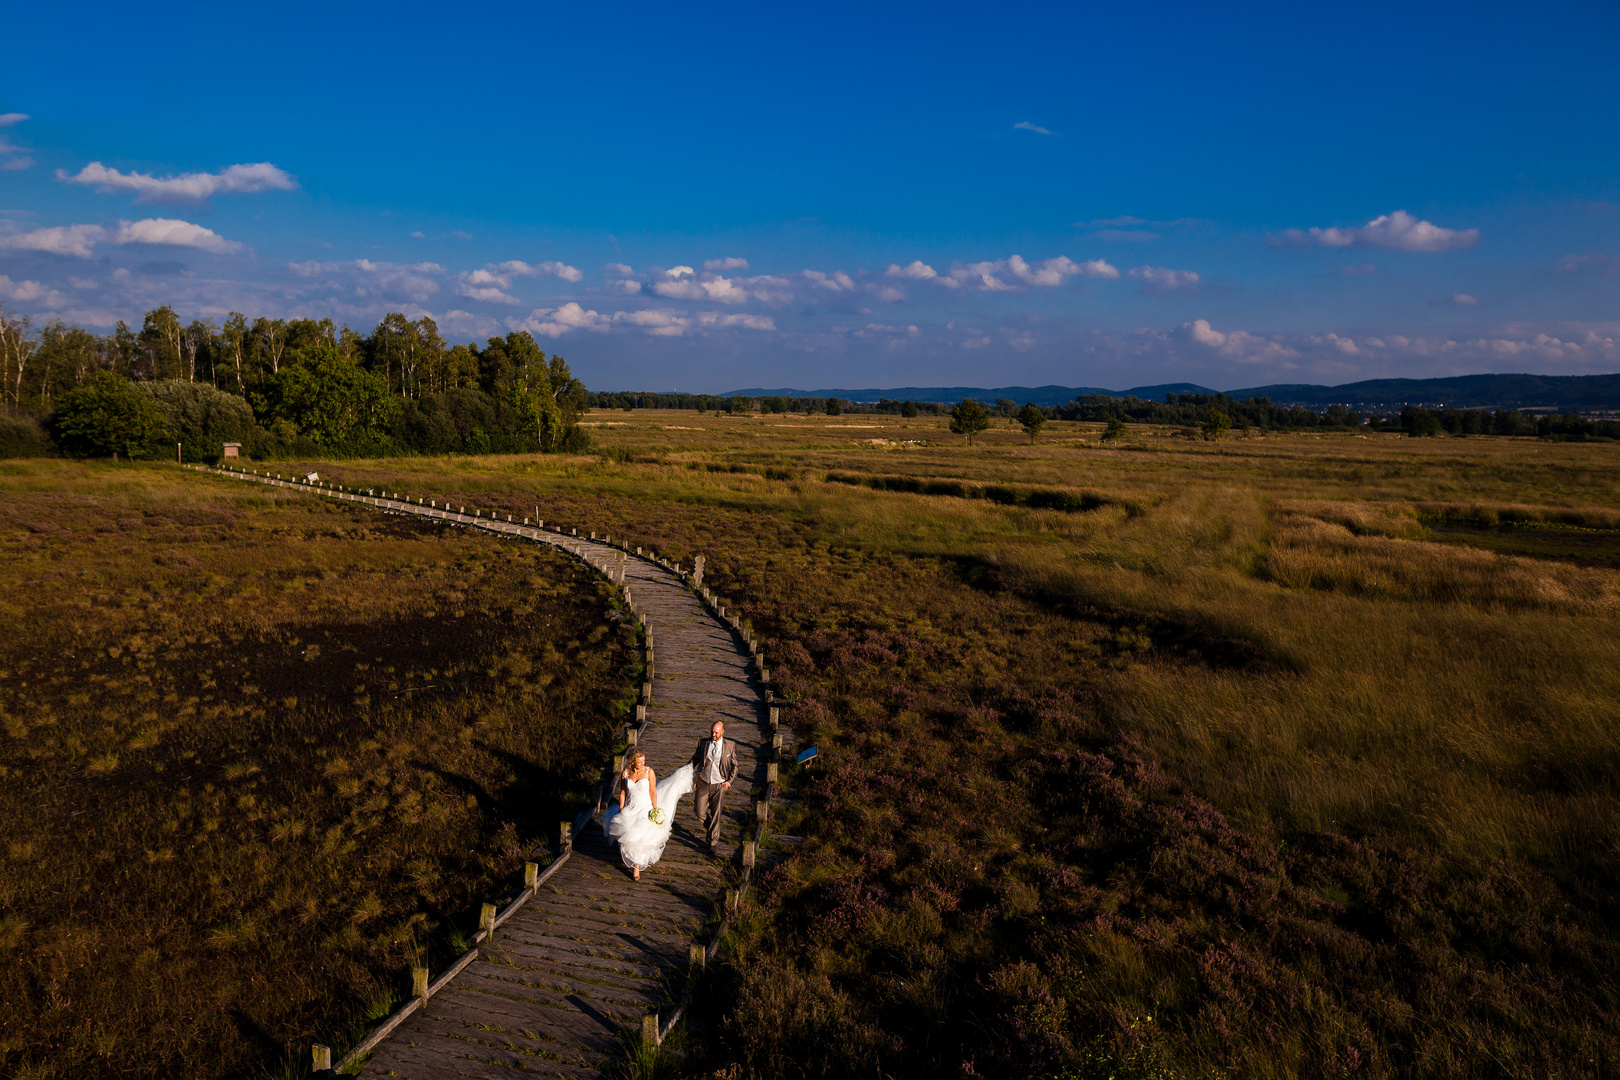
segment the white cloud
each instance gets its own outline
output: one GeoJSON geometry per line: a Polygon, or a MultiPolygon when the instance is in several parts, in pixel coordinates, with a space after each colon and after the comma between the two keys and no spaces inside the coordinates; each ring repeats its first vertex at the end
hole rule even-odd
{"type": "Polygon", "coordinates": [[[546,262],[535,265],[519,260],[510,260],[497,264],[490,264],[486,268],[458,274],[452,289],[456,294],[484,302],[519,304],[523,302],[506,292],[516,277],[535,277],[547,274],[572,282],[580,280],[584,275],[575,268],[559,262],[546,262]]]}
{"type": "Polygon", "coordinates": [[[1004,260],[955,265],[945,276],[937,279],[940,284],[950,288],[971,288],[989,292],[1012,291],[1017,286],[1004,281],[1002,275],[1011,276],[1019,285],[1053,287],[1063,284],[1070,277],[1117,279],[1120,271],[1100,258],[1079,264],[1065,256],[1054,257],[1032,265],[1016,254],[1004,260]]]}
{"type": "Polygon", "coordinates": [[[96,244],[143,244],[178,247],[221,254],[240,250],[243,245],[226,239],[204,227],[180,220],[156,218],[132,222],[120,221],[114,230],[97,224],[46,227],[26,232],[0,236],[0,250],[29,251],[83,258],[90,257],[96,244]]]}
{"type": "Polygon", "coordinates": [[[640,295],[643,286],[640,281],[632,279],[633,270],[631,266],[621,263],[607,263],[603,268],[608,290],[630,296],[640,295]]]}
{"type": "MultiPolygon", "coordinates": [[[[691,267],[682,265],[663,271],[661,280],[653,283],[653,292],[667,298],[738,304],[754,299],[770,302],[781,302],[792,296],[782,288],[790,284],[786,279],[765,275],[749,278],[730,278],[708,271],[698,274],[691,267]]],[[[639,289],[625,291],[638,293],[639,289]]]]}
{"type": "Polygon", "coordinates": [[[93,246],[106,238],[106,230],[100,225],[89,224],[40,228],[29,232],[0,237],[0,250],[31,251],[85,258],[91,255],[93,246]]]}
{"type": "Polygon", "coordinates": [[[1029,121],[1020,121],[1013,125],[1013,129],[1028,131],[1042,135],[1054,135],[1052,131],[1044,127],[1036,125],[1029,121]]]}
{"type": "Polygon", "coordinates": [[[533,334],[556,338],[575,330],[605,331],[611,323],[611,318],[602,316],[597,311],[584,309],[576,302],[568,302],[555,309],[536,309],[524,320],[508,320],[508,327],[513,330],[526,330],[533,334]]]}
{"type": "Polygon", "coordinates": [[[243,194],[277,190],[295,190],[299,185],[294,177],[269,162],[233,165],[218,173],[190,173],[161,178],[136,172],[124,173],[93,161],[74,176],[58,169],[57,180],[94,187],[101,193],[135,192],[137,203],[199,203],[216,194],[243,194]]]}
{"type": "Polygon", "coordinates": [[[1480,230],[1476,228],[1457,230],[1444,228],[1416,218],[1402,209],[1381,216],[1358,228],[1312,228],[1308,230],[1290,229],[1271,239],[1274,246],[1370,247],[1413,253],[1433,253],[1474,247],[1480,239],[1480,230]]]}
{"type": "Polygon", "coordinates": [[[1448,301],[1454,305],[1465,307],[1474,307],[1479,305],[1480,301],[1475,297],[1471,295],[1462,293],[1452,294],[1448,301]]]}
{"type": "Polygon", "coordinates": [[[33,158],[28,155],[27,151],[0,136],[0,170],[7,171],[19,171],[29,168],[35,163],[33,158]]]}
{"type": "Polygon", "coordinates": [[[1091,220],[1088,224],[1093,227],[1104,228],[1130,228],[1145,225],[1146,220],[1130,215],[1122,215],[1117,217],[1091,220]]]}
{"type": "MultiPolygon", "coordinates": [[[[538,264],[535,268],[539,273],[551,275],[573,284],[583,279],[583,274],[579,269],[561,262],[547,261],[538,264]]],[[[515,265],[512,263],[502,264],[508,266],[515,265]]]]}
{"type": "Polygon", "coordinates": [[[1155,291],[1167,291],[1195,288],[1201,281],[1200,275],[1194,271],[1147,266],[1140,266],[1127,271],[1130,278],[1143,282],[1144,289],[1155,291]]]}
{"type": "Polygon", "coordinates": [[[897,303],[906,299],[906,292],[897,286],[873,283],[867,286],[867,291],[881,301],[889,303],[897,303]]]}
{"type": "Polygon", "coordinates": [[[863,328],[855,332],[856,337],[865,339],[880,338],[915,338],[921,336],[921,332],[916,325],[896,326],[877,323],[870,323],[863,328]]]}
{"type": "Polygon", "coordinates": [[[1570,254],[1562,257],[1554,267],[1559,274],[1592,274],[1604,277],[1613,277],[1620,276],[1620,257],[1612,257],[1600,254],[1570,254]]]}
{"type": "Polygon", "coordinates": [[[945,277],[940,279],[940,283],[951,288],[958,288],[970,285],[981,291],[1013,291],[1014,287],[999,279],[996,275],[1005,265],[1005,261],[995,262],[988,261],[953,267],[945,277]]]}
{"type": "Polygon", "coordinates": [[[1270,363],[1299,357],[1298,351],[1273,340],[1239,330],[1227,332],[1216,331],[1206,319],[1197,319],[1191,323],[1183,324],[1170,334],[1171,338],[1209,348],[1229,359],[1242,363],[1270,363]]]}
{"type": "Polygon", "coordinates": [[[905,278],[911,280],[933,280],[940,277],[935,269],[919,260],[916,260],[904,267],[897,264],[891,264],[884,273],[888,276],[905,278]]]}
{"type": "Polygon", "coordinates": [[[311,261],[300,263],[288,263],[288,269],[297,276],[306,278],[327,277],[325,287],[350,292],[357,297],[395,298],[402,297],[418,303],[426,302],[440,287],[431,275],[443,275],[443,266],[430,262],[405,265],[362,259],[343,263],[311,261]]]}
{"type": "Polygon", "coordinates": [[[729,328],[734,327],[763,331],[773,331],[776,329],[773,317],[748,314],[735,314],[723,315],[717,312],[705,312],[699,314],[699,325],[707,327],[729,328]]]}
{"type": "Polygon", "coordinates": [[[760,331],[776,331],[774,319],[769,316],[746,314],[726,314],[715,311],[697,313],[695,317],[671,308],[653,308],[605,313],[583,308],[577,303],[570,302],[554,309],[535,309],[526,319],[506,319],[507,326],[512,330],[524,329],[536,334],[556,338],[576,330],[605,332],[617,326],[637,330],[656,337],[680,337],[695,329],[742,329],[760,331]]]}
{"type": "Polygon", "coordinates": [[[134,222],[121,222],[111,241],[118,244],[135,243],[183,247],[219,254],[241,250],[242,244],[225,239],[206,227],[176,219],[153,218],[134,222]]]}
{"type": "MultiPolygon", "coordinates": [[[[0,137],[0,171],[20,171],[31,167],[35,162],[25,149],[17,146],[3,137],[0,137]]],[[[29,119],[28,114],[14,113],[0,114],[0,128],[9,127],[29,119]]]]}
{"type": "Polygon", "coordinates": [[[746,259],[738,257],[727,257],[725,258],[706,260],[703,265],[704,269],[710,271],[725,271],[743,269],[747,269],[749,265],[746,259]]]}
{"type": "Polygon", "coordinates": [[[0,275],[0,296],[19,303],[30,304],[40,304],[48,308],[60,307],[67,302],[67,296],[36,281],[28,280],[13,282],[8,276],[0,275]]]}
{"type": "Polygon", "coordinates": [[[836,271],[831,274],[814,270],[807,269],[802,272],[804,277],[817,287],[834,292],[853,292],[856,288],[856,284],[845,271],[836,271]]]}
{"type": "Polygon", "coordinates": [[[1111,279],[1119,277],[1119,271],[1101,259],[1093,260],[1084,264],[1078,264],[1063,255],[1032,266],[1018,255],[1011,255],[1005,264],[1013,276],[1025,284],[1051,287],[1063,284],[1066,278],[1076,276],[1111,279]]]}
{"type": "Polygon", "coordinates": [[[918,281],[931,281],[948,288],[972,288],[982,291],[1013,291],[1017,286],[1002,279],[1004,275],[1011,277],[1020,285],[1054,287],[1073,277],[1116,279],[1121,275],[1117,269],[1101,258],[1079,263],[1063,255],[1033,264],[1016,254],[1004,260],[955,265],[943,276],[931,266],[918,259],[907,265],[891,264],[885,271],[886,276],[918,281]]]}
{"type": "Polygon", "coordinates": [[[638,311],[620,312],[615,314],[612,320],[642,329],[654,336],[676,337],[683,336],[691,323],[690,319],[671,309],[643,309],[638,311]]]}

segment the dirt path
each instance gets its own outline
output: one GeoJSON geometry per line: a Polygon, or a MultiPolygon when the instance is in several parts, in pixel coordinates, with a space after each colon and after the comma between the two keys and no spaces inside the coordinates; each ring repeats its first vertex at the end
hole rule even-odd
{"type": "Polygon", "coordinates": [[[726,800],[721,859],[708,856],[689,796],[681,801],[670,842],[660,862],[634,881],[594,821],[576,833],[571,855],[549,869],[536,888],[502,914],[492,934],[376,1045],[358,1074],[367,1077],[449,1078],[592,1077],[617,1073],[646,1016],[657,1012],[664,1027],[687,986],[691,945],[709,943],[725,890],[739,884],[741,842],[753,838],[753,797],[765,793],[770,738],[761,684],[751,676],[742,640],[671,569],[597,541],[393,498],[364,495],[237,472],[219,474],[519,536],[563,548],[601,567],[614,568],[622,556],[626,583],[654,643],[654,688],[638,743],[661,778],[687,762],[715,719],[723,719],[735,744],[741,770],[726,800]]]}

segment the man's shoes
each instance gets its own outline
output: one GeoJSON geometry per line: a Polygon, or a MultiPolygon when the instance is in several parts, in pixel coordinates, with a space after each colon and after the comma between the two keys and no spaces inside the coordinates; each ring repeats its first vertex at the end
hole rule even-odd
{"type": "Polygon", "coordinates": [[[720,857],[720,852],[719,847],[716,843],[709,846],[709,852],[712,857],[720,857]]]}

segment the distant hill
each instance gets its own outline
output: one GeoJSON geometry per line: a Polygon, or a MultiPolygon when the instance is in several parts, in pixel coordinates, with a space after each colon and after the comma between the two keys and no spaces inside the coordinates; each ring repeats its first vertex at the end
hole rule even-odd
{"type": "Polygon", "coordinates": [[[1483,374],[1434,379],[1377,379],[1336,386],[1304,384],[1277,384],[1229,391],[1233,397],[1264,396],[1279,404],[1319,407],[1333,404],[1391,408],[1408,404],[1456,408],[1507,409],[1554,407],[1574,411],[1620,408],[1620,374],[1584,376],[1547,376],[1524,374],[1483,374]]]}
{"type": "MultiPolygon", "coordinates": [[[[1481,374],[1433,379],[1376,379],[1335,386],[1308,384],[1276,384],[1225,391],[1238,399],[1254,396],[1269,397],[1274,404],[1322,408],[1336,403],[1363,409],[1397,409],[1407,404],[1486,409],[1556,408],[1571,411],[1620,410],[1620,374],[1577,376],[1548,376],[1525,374],[1481,374]]],[[[953,403],[969,396],[988,403],[1003,398],[1045,406],[1063,405],[1079,396],[1096,395],[1162,400],[1166,394],[1212,394],[1218,391],[1190,383],[1171,383],[1135,387],[1121,391],[1102,388],[1049,385],[1037,387],[903,387],[883,389],[741,389],[722,396],[836,397],[860,403],[874,403],[882,399],[953,403]]]]}
{"type": "Polygon", "coordinates": [[[1158,399],[1169,393],[1213,393],[1217,392],[1191,383],[1175,383],[1134,388],[1122,391],[1093,387],[1069,387],[1053,385],[1034,387],[1015,386],[994,388],[976,387],[904,387],[885,389],[836,389],[802,390],[786,388],[770,389],[755,388],[732,391],[720,396],[772,397],[834,397],[860,403],[874,403],[883,399],[924,402],[957,402],[969,396],[985,403],[1005,398],[1022,404],[1028,402],[1043,406],[1063,405],[1079,396],[1098,395],[1119,397],[1130,396],[1158,399]]]}

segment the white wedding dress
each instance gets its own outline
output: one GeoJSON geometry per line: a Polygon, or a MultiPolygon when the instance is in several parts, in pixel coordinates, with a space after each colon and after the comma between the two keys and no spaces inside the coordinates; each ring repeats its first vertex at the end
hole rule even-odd
{"type": "Polygon", "coordinates": [[[658,804],[663,813],[663,824],[656,824],[647,817],[652,807],[649,779],[624,782],[625,799],[623,807],[613,806],[603,818],[602,827],[607,836],[619,844],[621,859],[628,868],[645,869],[658,861],[670,836],[679,800],[692,790],[693,767],[688,763],[658,785],[658,804]]]}

